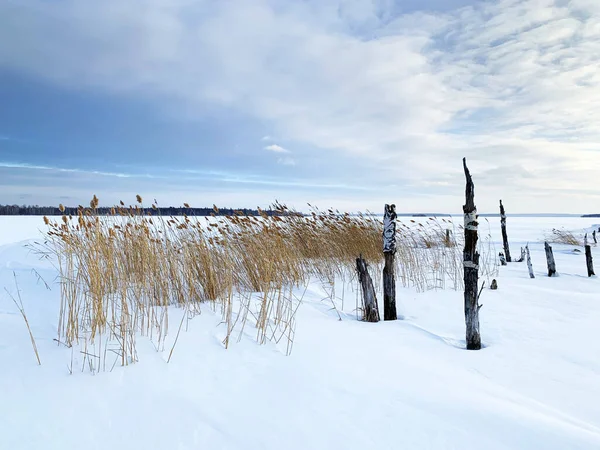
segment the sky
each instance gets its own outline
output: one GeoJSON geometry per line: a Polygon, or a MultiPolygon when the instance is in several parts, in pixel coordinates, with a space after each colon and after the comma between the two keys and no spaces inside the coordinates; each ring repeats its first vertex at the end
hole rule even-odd
{"type": "Polygon", "coordinates": [[[136,194],[162,205],[265,207],[277,200],[304,211],[309,204],[349,211],[383,211],[384,203],[395,203],[400,212],[462,213],[465,185],[461,159],[466,156],[475,184],[475,199],[479,212],[496,212],[502,198],[508,213],[600,213],[600,2],[596,0],[102,0],[0,0],[0,204],[79,205],[98,195],[101,204],[134,203],[136,194]]]}

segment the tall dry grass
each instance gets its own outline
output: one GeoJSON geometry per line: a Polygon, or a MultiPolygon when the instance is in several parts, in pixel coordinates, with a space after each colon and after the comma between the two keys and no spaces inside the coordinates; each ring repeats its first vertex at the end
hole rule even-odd
{"type": "Polygon", "coordinates": [[[548,233],[546,237],[546,241],[552,243],[569,245],[576,246],[583,246],[583,237],[577,237],[574,232],[562,228],[560,229],[552,229],[550,233],[548,233]]]}
{"type": "MultiPolygon", "coordinates": [[[[57,340],[70,347],[79,346],[84,359],[81,367],[94,371],[137,362],[136,339],[137,334],[148,336],[159,351],[165,350],[165,340],[171,329],[179,337],[183,322],[208,307],[221,313],[224,327],[223,342],[227,348],[234,337],[253,332],[257,341],[283,343],[289,354],[293,345],[297,310],[302,300],[299,287],[307,286],[312,278],[321,281],[338,316],[336,286],[354,278],[355,258],[361,253],[374,271],[374,281],[379,284],[382,262],[382,219],[371,214],[352,215],[329,209],[324,212],[313,206],[308,217],[279,204],[273,205],[276,215],[269,215],[261,211],[259,217],[242,215],[220,216],[215,206],[215,217],[164,217],[144,213],[142,198],[138,196],[136,205],[126,207],[123,202],[114,208],[111,216],[101,217],[97,214],[98,200],[95,195],[88,208],[79,207],[77,216],[64,216],[58,221],[44,218],[48,228],[45,241],[35,249],[56,261],[61,283],[61,301],[57,340]],[[172,327],[169,321],[169,306],[182,307],[184,317],[172,327]]],[[[429,218],[423,223],[413,221],[399,222],[397,230],[397,273],[399,284],[422,291],[429,289],[462,289],[462,232],[448,219],[429,218]]],[[[169,361],[173,355],[174,343],[169,352],[169,361]]]]}

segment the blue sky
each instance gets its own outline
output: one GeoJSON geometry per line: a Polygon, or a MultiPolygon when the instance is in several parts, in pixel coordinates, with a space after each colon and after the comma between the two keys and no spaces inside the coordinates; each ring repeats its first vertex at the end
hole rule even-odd
{"type": "Polygon", "coordinates": [[[265,206],[277,199],[301,209],[308,203],[348,210],[380,210],[385,202],[395,202],[401,211],[461,212],[464,192],[461,158],[467,156],[476,184],[476,200],[481,212],[495,211],[500,197],[511,212],[596,212],[600,203],[597,175],[600,171],[600,60],[600,2],[593,0],[319,0],[166,0],[89,2],[80,0],[0,0],[0,203],[86,204],[95,193],[104,205],[133,200],[136,193],[165,205],[265,206]]]}

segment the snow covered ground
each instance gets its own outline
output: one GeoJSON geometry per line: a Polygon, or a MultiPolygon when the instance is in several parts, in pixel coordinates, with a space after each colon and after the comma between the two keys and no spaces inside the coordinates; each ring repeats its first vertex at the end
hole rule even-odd
{"type": "MultiPolygon", "coordinates": [[[[59,291],[52,265],[33,256],[25,246],[28,239],[39,239],[40,217],[0,217],[0,449],[241,449],[600,449],[600,280],[587,277],[583,252],[574,254],[572,246],[553,245],[559,277],[547,278],[542,239],[553,227],[578,230],[595,225],[600,219],[564,218],[507,218],[513,257],[519,255],[519,247],[529,241],[536,278],[530,279],[524,262],[500,268],[498,291],[483,290],[480,328],[485,348],[475,353],[464,350],[463,293],[454,291],[416,292],[410,289],[398,289],[398,307],[405,320],[372,324],[357,322],[354,314],[356,286],[346,285],[342,322],[323,298],[325,294],[317,283],[310,285],[298,314],[294,351],[288,357],[272,344],[260,346],[250,336],[223,349],[221,318],[206,308],[180,336],[170,364],[165,363],[169,352],[157,352],[145,338],[138,338],[139,363],[93,375],[81,369],[82,358],[56,343],[59,291]],[[13,271],[17,278],[25,308],[43,363],[38,367],[25,323],[6,290],[16,296],[13,271]],[[37,274],[51,285],[48,291],[37,274]],[[73,357],[73,374],[68,373],[73,357]]],[[[497,250],[501,250],[499,219],[489,218],[497,250]]],[[[170,321],[177,323],[181,313],[174,308],[170,321]]],[[[592,248],[600,274],[600,251],[592,248]]]]}

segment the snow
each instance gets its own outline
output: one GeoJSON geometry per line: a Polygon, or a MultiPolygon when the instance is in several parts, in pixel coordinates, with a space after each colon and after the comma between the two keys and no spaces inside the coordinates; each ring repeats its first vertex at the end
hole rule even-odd
{"type": "MultiPolygon", "coordinates": [[[[0,388],[0,449],[211,449],[517,449],[600,449],[600,340],[597,335],[600,318],[599,279],[586,277],[585,256],[564,245],[552,244],[559,277],[547,278],[542,238],[550,229],[589,230],[599,219],[567,218],[507,218],[507,229],[513,256],[518,257],[521,247],[529,241],[536,279],[530,279],[524,262],[501,267],[497,291],[483,290],[480,321],[484,350],[464,351],[464,321],[462,292],[441,290],[418,293],[411,289],[398,289],[398,311],[405,320],[372,324],[355,320],[356,282],[344,286],[345,299],[341,322],[324,298],[324,289],[317,283],[310,284],[298,313],[294,350],[289,357],[273,344],[259,345],[248,335],[225,350],[221,342],[224,333],[220,316],[206,308],[183,328],[170,363],[166,362],[182,312],[174,307],[170,313],[170,334],[165,351],[159,353],[146,338],[138,338],[139,363],[94,374],[82,369],[82,357],[56,343],[59,296],[55,270],[48,261],[38,259],[26,246],[30,239],[40,239],[41,217],[0,217],[0,388]],[[15,296],[14,271],[43,365],[38,367],[25,323],[6,290],[15,296]],[[51,286],[48,291],[37,274],[51,286]]],[[[488,218],[497,250],[502,249],[499,218],[488,218]]],[[[599,265],[598,249],[591,248],[599,265]]]]}

